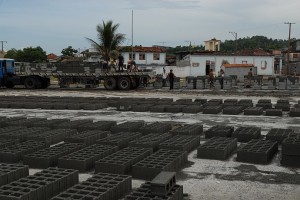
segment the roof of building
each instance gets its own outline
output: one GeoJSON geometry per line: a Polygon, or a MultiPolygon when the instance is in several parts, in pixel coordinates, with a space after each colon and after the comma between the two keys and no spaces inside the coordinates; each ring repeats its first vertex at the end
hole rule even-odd
{"type": "MultiPolygon", "coordinates": [[[[148,53],[146,52],[161,53],[165,53],[165,49],[161,47],[158,46],[150,47],[134,46],[133,49],[134,52],[143,52],[148,53]]],[[[131,47],[124,47],[122,50],[122,52],[130,52],[132,51],[131,47]]]]}
{"type": "Polygon", "coordinates": [[[254,67],[254,65],[252,64],[224,64],[222,65],[226,68],[245,68],[254,67]]]}
{"type": "Polygon", "coordinates": [[[55,55],[57,54],[51,53],[47,55],[47,59],[49,60],[52,59],[56,59],[60,56],[55,55]]]}

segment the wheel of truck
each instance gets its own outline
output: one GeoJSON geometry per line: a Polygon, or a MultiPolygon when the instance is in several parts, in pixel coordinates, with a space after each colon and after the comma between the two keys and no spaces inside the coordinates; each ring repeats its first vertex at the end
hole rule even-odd
{"type": "Polygon", "coordinates": [[[48,78],[42,78],[41,81],[42,85],[41,83],[41,88],[44,89],[48,87],[49,85],[50,79],[48,78]]]}
{"type": "Polygon", "coordinates": [[[26,78],[24,82],[24,86],[28,89],[35,89],[36,87],[36,79],[33,77],[29,77],[27,78],[26,78]]]}
{"type": "Polygon", "coordinates": [[[126,77],[121,77],[118,81],[118,88],[121,90],[127,90],[131,89],[131,84],[132,86],[130,78],[126,77]]]}
{"type": "Polygon", "coordinates": [[[13,82],[9,81],[10,82],[7,82],[5,86],[7,87],[5,88],[13,88],[15,86],[13,82]]]}
{"type": "Polygon", "coordinates": [[[115,78],[111,77],[107,78],[104,80],[104,87],[108,90],[113,90],[117,88],[117,82],[115,78]]]}

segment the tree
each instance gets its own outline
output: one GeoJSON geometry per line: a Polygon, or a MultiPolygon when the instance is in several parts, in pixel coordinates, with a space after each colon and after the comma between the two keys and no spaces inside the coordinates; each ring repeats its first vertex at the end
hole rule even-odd
{"type": "Polygon", "coordinates": [[[63,56],[69,56],[74,57],[77,52],[78,54],[78,51],[71,46],[67,46],[69,47],[63,49],[61,52],[63,56]]]}
{"type": "Polygon", "coordinates": [[[12,49],[8,51],[6,57],[14,59],[18,62],[46,62],[47,60],[47,56],[45,51],[39,46],[37,47],[28,47],[21,50],[12,49]]]}
{"type": "Polygon", "coordinates": [[[119,26],[119,24],[113,24],[113,21],[110,20],[105,23],[103,20],[102,24],[97,25],[97,38],[99,42],[99,43],[89,38],[86,38],[91,44],[100,54],[103,60],[109,61],[111,57],[111,51],[116,50],[118,50],[120,45],[122,44],[125,39],[125,35],[120,33],[116,33],[119,26]]]}

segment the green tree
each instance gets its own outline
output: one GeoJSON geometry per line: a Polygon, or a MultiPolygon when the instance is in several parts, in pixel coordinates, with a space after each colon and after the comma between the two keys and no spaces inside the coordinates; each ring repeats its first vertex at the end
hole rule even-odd
{"type": "Polygon", "coordinates": [[[12,49],[8,51],[6,57],[14,59],[18,62],[46,62],[47,60],[47,56],[45,51],[39,46],[37,47],[28,47],[21,50],[12,49]]]}
{"type": "Polygon", "coordinates": [[[86,38],[91,44],[99,53],[104,60],[109,61],[111,55],[111,51],[116,50],[118,50],[120,45],[122,44],[125,39],[125,35],[120,33],[116,33],[119,26],[119,24],[113,24],[113,21],[109,20],[111,21],[104,22],[103,20],[102,24],[97,25],[97,38],[99,42],[100,43],[98,43],[92,39],[88,38],[86,38]]]}
{"type": "Polygon", "coordinates": [[[63,56],[69,56],[74,57],[77,52],[78,54],[78,51],[71,46],[67,46],[69,47],[63,49],[61,52],[63,56]]]}

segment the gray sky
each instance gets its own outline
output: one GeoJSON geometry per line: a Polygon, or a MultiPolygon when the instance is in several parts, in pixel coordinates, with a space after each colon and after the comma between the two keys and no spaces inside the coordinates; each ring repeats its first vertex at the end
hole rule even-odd
{"type": "Polygon", "coordinates": [[[180,45],[186,46],[190,40],[193,45],[202,45],[204,41],[215,37],[223,41],[235,39],[229,32],[236,32],[239,38],[249,37],[260,35],[275,39],[288,39],[288,26],[283,22],[293,22],[291,37],[299,39],[300,33],[300,0],[179,0],[0,0],[0,40],[9,41],[4,44],[4,51],[13,48],[19,49],[30,46],[40,46],[48,53],[55,53],[60,55],[62,49],[70,46],[81,51],[90,47],[90,43],[84,37],[96,39],[96,26],[103,21],[111,20],[120,24],[119,32],[127,35],[124,45],[131,45],[131,12],[134,11],[134,21],[133,25],[134,45],[150,46],[157,45],[175,46],[180,45]]]}

